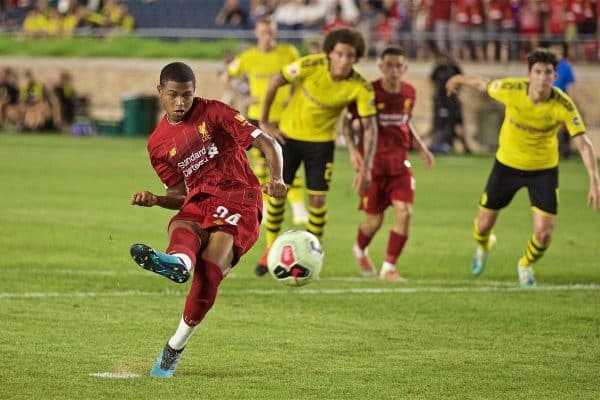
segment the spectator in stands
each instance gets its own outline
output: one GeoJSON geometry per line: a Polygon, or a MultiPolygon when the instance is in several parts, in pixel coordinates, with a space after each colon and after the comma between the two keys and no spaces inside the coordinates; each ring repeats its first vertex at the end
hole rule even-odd
{"type": "Polygon", "coordinates": [[[8,67],[0,69],[0,128],[4,126],[6,119],[6,114],[9,109],[18,105],[19,95],[19,91],[17,86],[12,77],[14,76],[14,71],[8,67]]]}
{"type": "Polygon", "coordinates": [[[34,76],[32,70],[26,70],[24,74],[25,79],[25,83],[20,92],[19,103],[16,116],[17,126],[25,130],[34,131],[52,127],[53,111],[51,105],[48,91],[42,82],[38,81],[34,76]]]}
{"type": "Polygon", "coordinates": [[[483,61],[483,56],[484,12],[482,0],[456,0],[456,9],[454,14],[456,22],[455,31],[455,43],[456,47],[454,50],[455,58],[466,60],[483,61]]]}
{"type": "Polygon", "coordinates": [[[595,41],[595,37],[598,29],[597,0],[571,0],[569,6],[569,10],[574,16],[576,27],[578,45],[576,49],[577,56],[589,61],[594,59],[596,56],[597,48],[598,44],[595,41]]]}
{"type": "Polygon", "coordinates": [[[418,60],[422,60],[428,58],[430,54],[430,45],[431,41],[426,36],[432,32],[432,26],[430,16],[430,10],[431,0],[418,0],[414,2],[412,12],[412,34],[413,42],[412,47],[414,51],[414,55],[418,60]]]}
{"type": "Polygon", "coordinates": [[[457,94],[447,95],[445,84],[451,77],[462,73],[461,69],[455,61],[445,52],[440,52],[436,59],[434,67],[430,76],[433,92],[433,115],[432,142],[430,146],[431,151],[435,153],[448,153],[453,151],[454,147],[454,140],[457,139],[461,142],[464,152],[472,153],[465,139],[461,104],[457,94]]]}
{"type": "Polygon", "coordinates": [[[524,57],[534,49],[538,47],[539,40],[539,36],[542,30],[542,24],[540,18],[540,8],[537,0],[523,0],[519,12],[519,32],[521,36],[521,47],[520,45],[521,56],[524,57]]]}
{"type": "Polygon", "coordinates": [[[334,29],[347,28],[351,26],[351,22],[345,19],[344,18],[342,12],[342,6],[339,4],[337,4],[334,9],[334,13],[326,16],[322,28],[323,33],[325,34],[334,29]]]}
{"type": "Polygon", "coordinates": [[[250,4],[249,19],[251,26],[254,27],[258,21],[262,18],[270,15],[274,12],[277,7],[278,0],[251,0],[250,4]]]}
{"type": "Polygon", "coordinates": [[[453,49],[453,44],[450,39],[451,37],[450,27],[452,16],[453,0],[434,0],[429,2],[429,20],[433,29],[434,35],[435,45],[437,52],[449,52],[453,49]]]}
{"type": "Polygon", "coordinates": [[[516,32],[516,25],[511,6],[511,0],[485,0],[484,3],[487,17],[486,26],[487,30],[486,59],[489,62],[493,62],[499,58],[500,62],[504,64],[508,63],[511,52],[514,56],[515,51],[510,51],[511,48],[517,48],[513,36],[516,32]]]}
{"type": "Polygon", "coordinates": [[[134,28],[135,22],[133,17],[129,14],[126,6],[120,0],[104,0],[104,4],[102,11],[107,25],[112,28],[125,32],[130,32],[134,28]]]}
{"type": "Polygon", "coordinates": [[[220,25],[235,28],[239,28],[248,29],[248,15],[246,11],[241,6],[239,0],[225,0],[223,6],[217,15],[215,21],[217,25],[220,25]]]}
{"type": "Polygon", "coordinates": [[[377,13],[377,17],[376,22],[374,35],[375,43],[375,47],[378,55],[387,47],[390,46],[394,38],[395,27],[393,23],[386,12],[382,10],[377,13]]]}
{"type": "Polygon", "coordinates": [[[48,4],[47,0],[37,0],[35,7],[28,12],[23,22],[22,27],[23,35],[31,37],[38,37],[45,36],[47,31],[48,18],[47,14],[48,12],[48,4]]]}

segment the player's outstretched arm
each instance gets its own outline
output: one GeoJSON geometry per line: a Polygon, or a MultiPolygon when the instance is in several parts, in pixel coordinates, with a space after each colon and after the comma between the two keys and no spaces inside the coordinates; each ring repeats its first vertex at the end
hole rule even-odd
{"type": "Polygon", "coordinates": [[[363,161],[355,179],[354,184],[358,194],[362,196],[366,193],[371,181],[371,170],[373,165],[377,143],[378,128],[377,127],[377,119],[376,114],[368,117],[361,117],[361,124],[363,128],[363,161]]]}
{"type": "Polygon", "coordinates": [[[432,154],[422,140],[416,129],[414,125],[409,120],[408,124],[410,132],[414,140],[413,142],[416,148],[419,152],[425,164],[426,169],[430,169],[434,167],[435,161],[434,155],[432,154]]]}
{"type": "Polygon", "coordinates": [[[286,85],[288,83],[281,74],[276,74],[270,81],[264,99],[262,113],[259,125],[263,132],[274,138],[280,143],[285,143],[285,137],[279,129],[276,124],[269,122],[269,114],[276,94],[279,87],[286,85]]]}
{"type": "Polygon", "coordinates": [[[472,88],[481,92],[486,92],[489,80],[480,77],[470,76],[459,74],[450,78],[446,83],[446,87],[447,95],[451,95],[456,93],[460,86],[467,86],[472,88]]]}
{"type": "Polygon", "coordinates": [[[253,146],[258,148],[264,153],[269,171],[270,180],[262,186],[263,192],[270,196],[278,198],[284,198],[287,192],[287,188],[282,178],[283,165],[282,150],[278,142],[270,136],[261,133],[253,142],[253,146]]]}
{"type": "Polygon", "coordinates": [[[179,183],[171,187],[167,188],[166,194],[163,196],[159,196],[147,191],[141,191],[134,193],[130,202],[131,205],[136,205],[146,207],[158,206],[164,208],[177,210],[180,209],[183,204],[188,191],[183,180],[179,182],[179,183]]]}
{"type": "Polygon", "coordinates": [[[595,152],[592,144],[588,136],[584,133],[578,135],[573,138],[573,142],[579,152],[589,177],[589,181],[588,204],[597,211],[600,212],[600,180],[595,152]]]}
{"type": "Polygon", "coordinates": [[[353,125],[355,121],[351,113],[346,111],[343,118],[342,131],[343,136],[345,140],[348,151],[351,164],[355,171],[359,171],[363,162],[362,157],[356,145],[356,131],[353,125]]]}

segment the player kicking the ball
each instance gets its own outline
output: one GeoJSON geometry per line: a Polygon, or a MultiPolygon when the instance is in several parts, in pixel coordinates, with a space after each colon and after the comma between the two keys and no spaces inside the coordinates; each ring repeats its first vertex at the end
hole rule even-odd
{"type": "Polygon", "coordinates": [[[166,195],[160,196],[144,190],[133,194],[130,204],[148,207],[157,206],[178,211],[168,225],[169,245],[164,253],[143,244],[136,244],[131,247],[131,256],[138,265],[178,283],[183,283],[192,275],[192,281],[178,328],[160,353],[151,372],[151,376],[168,378],[172,377],[183,350],[193,332],[214,304],[220,282],[242,255],[248,251],[258,238],[262,207],[261,188],[246,159],[246,149],[252,145],[264,152],[269,165],[270,180],[261,187],[265,193],[276,198],[285,198],[286,186],[282,179],[282,150],[277,142],[244,119],[236,110],[221,102],[194,97],[196,79],[192,70],[187,64],[176,62],[165,66],[161,72],[158,93],[161,104],[166,113],[148,140],[147,148],[152,166],[166,188],[166,195]]]}

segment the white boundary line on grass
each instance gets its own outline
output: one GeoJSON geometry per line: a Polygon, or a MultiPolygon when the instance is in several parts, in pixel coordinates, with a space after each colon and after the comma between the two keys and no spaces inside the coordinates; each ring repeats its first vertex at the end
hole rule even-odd
{"type": "MultiPolygon", "coordinates": [[[[82,276],[133,276],[153,278],[157,276],[141,269],[136,269],[116,271],[110,271],[90,269],[25,269],[17,267],[1,269],[3,273],[20,273],[27,272],[28,274],[53,275],[82,276]]],[[[475,285],[508,286],[514,286],[514,281],[503,281],[485,280],[477,278],[472,280],[466,279],[418,279],[410,280],[410,284],[425,285],[475,285]]],[[[319,279],[323,281],[342,282],[374,282],[379,281],[375,278],[368,278],[357,276],[333,276],[329,277],[322,277],[319,279]]],[[[234,271],[228,274],[227,279],[256,279],[254,275],[245,277],[241,276],[234,271]]]]}
{"type": "MultiPolygon", "coordinates": [[[[477,287],[409,287],[385,288],[381,287],[359,288],[343,288],[321,289],[300,288],[224,290],[220,293],[225,296],[250,295],[262,295],[266,296],[277,295],[329,295],[352,294],[404,294],[427,293],[469,293],[492,292],[525,292],[548,291],[600,291],[600,284],[573,284],[571,285],[541,285],[534,289],[522,289],[516,286],[506,287],[491,286],[477,287]]],[[[113,297],[138,297],[161,296],[179,296],[184,295],[188,292],[174,290],[154,291],[146,291],[131,290],[127,291],[87,292],[30,292],[20,293],[0,292],[0,300],[7,299],[58,298],[90,298],[113,297]]]]}

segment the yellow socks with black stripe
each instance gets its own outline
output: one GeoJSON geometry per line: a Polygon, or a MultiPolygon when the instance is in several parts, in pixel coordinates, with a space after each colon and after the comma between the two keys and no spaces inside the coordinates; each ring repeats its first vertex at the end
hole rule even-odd
{"type": "Polygon", "coordinates": [[[268,249],[275,240],[279,234],[281,230],[282,223],[284,219],[285,209],[285,199],[279,199],[267,196],[265,196],[267,199],[267,212],[265,225],[266,229],[266,244],[268,249]]]}
{"type": "Polygon", "coordinates": [[[473,237],[480,247],[485,250],[489,250],[492,245],[493,245],[490,241],[490,237],[492,234],[491,229],[489,233],[484,234],[480,233],[477,226],[477,219],[474,220],[473,229],[473,237]]]}
{"type": "Polygon", "coordinates": [[[324,229],[327,219],[327,207],[325,206],[319,208],[308,206],[309,216],[308,222],[306,230],[314,235],[319,239],[322,237],[324,229]]]}
{"type": "Polygon", "coordinates": [[[269,180],[268,171],[266,165],[266,161],[260,150],[256,148],[251,148],[249,152],[250,152],[250,156],[252,163],[252,169],[254,173],[257,177],[261,185],[265,184],[269,180]]]}
{"type": "Polygon", "coordinates": [[[534,234],[530,238],[523,257],[520,258],[518,264],[520,266],[528,266],[532,264],[542,257],[547,249],[549,245],[544,246],[537,241],[534,234]]]}
{"type": "Polygon", "coordinates": [[[297,173],[290,187],[289,185],[287,197],[289,202],[292,209],[293,217],[293,225],[305,225],[308,221],[308,216],[307,211],[305,205],[305,199],[302,179],[297,173]]]}

